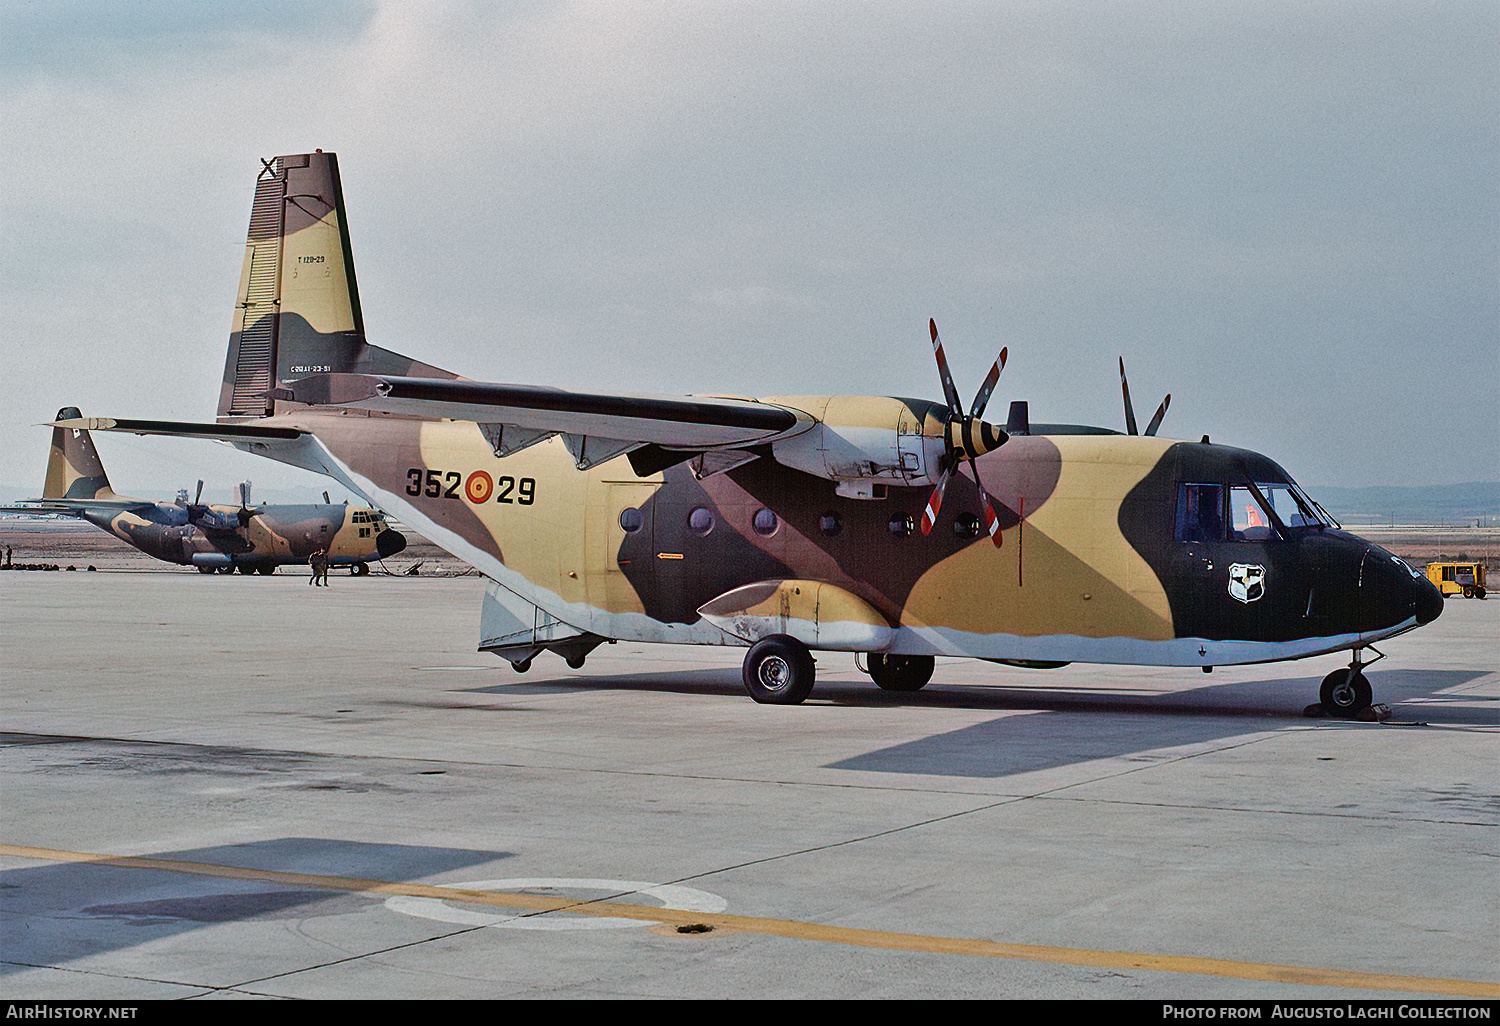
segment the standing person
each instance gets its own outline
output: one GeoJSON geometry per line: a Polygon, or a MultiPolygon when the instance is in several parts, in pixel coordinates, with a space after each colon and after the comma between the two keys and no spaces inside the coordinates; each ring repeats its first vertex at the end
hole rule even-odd
{"type": "Polygon", "coordinates": [[[312,569],[312,577],[309,583],[314,586],[328,586],[328,558],[325,550],[320,549],[309,555],[309,564],[312,569]]]}

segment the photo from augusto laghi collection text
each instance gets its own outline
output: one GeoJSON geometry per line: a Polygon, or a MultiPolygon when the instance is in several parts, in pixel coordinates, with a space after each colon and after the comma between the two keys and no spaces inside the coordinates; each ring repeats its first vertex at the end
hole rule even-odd
{"type": "Polygon", "coordinates": [[[1388,1002],[1237,1002],[1233,1003],[1167,1002],[1162,1004],[1162,1019],[1170,1020],[1491,1020],[1495,1002],[1388,1002]]]}

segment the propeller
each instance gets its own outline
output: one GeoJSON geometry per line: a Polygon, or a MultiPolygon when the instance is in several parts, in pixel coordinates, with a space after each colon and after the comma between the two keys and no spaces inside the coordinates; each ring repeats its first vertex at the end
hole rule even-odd
{"type": "Polygon", "coordinates": [[[244,528],[248,527],[251,520],[258,511],[250,508],[250,500],[251,482],[247,480],[240,483],[238,487],[241,501],[237,515],[240,527],[244,528]]]}
{"type": "Polygon", "coordinates": [[[198,524],[209,510],[201,502],[201,497],[205,481],[199,478],[193,502],[186,505],[189,524],[198,524]]]}
{"type": "MultiPolygon", "coordinates": [[[[1122,356],[1119,360],[1121,384],[1126,418],[1127,433],[1132,436],[1140,434],[1134,412],[1122,356]]],[[[1169,392],[1158,408],[1154,416],[1146,428],[1145,436],[1155,436],[1170,405],[1171,396],[1169,392]]]]}
{"type": "Polygon", "coordinates": [[[984,511],[985,529],[996,547],[1002,546],[1003,539],[998,517],[981,481],[976,458],[998,448],[1009,439],[1005,431],[980,419],[1006,362],[1008,349],[1003,348],[975,397],[967,416],[963,414],[960,400],[939,337],[935,321],[930,319],[930,334],[948,409],[943,436],[945,449],[940,462],[940,475],[923,513],[919,529],[925,535],[930,534],[938,516],[946,488],[954,471],[965,459],[969,461],[984,511]]]}

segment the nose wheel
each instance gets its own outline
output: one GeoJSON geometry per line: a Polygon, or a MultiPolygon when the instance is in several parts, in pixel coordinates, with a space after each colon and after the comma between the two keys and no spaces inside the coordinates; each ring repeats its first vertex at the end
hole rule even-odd
{"type": "Polygon", "coordinates": [[[1326,715],[1337,718],[1352,718],[1372,704],[1372,690],[1365,676],[1357,669],[1350,667],[1337,670],[1325,677],[1320,688],[1321,707],[1326,715]]]}
{"type": "Polygon", "coordinates": [[[1362,671],[1363,667],[1385,656],[1372,648],[1376,658],[1365,662],[1361,660],[1361,650],[1356,649],[1349,667],[1336,670],[1325,677],[1320,687],[1320,704],[1325,715],[1335,718],[1354,719],[1371,707],[1373,696],[1371,686],[1362,671]]]}

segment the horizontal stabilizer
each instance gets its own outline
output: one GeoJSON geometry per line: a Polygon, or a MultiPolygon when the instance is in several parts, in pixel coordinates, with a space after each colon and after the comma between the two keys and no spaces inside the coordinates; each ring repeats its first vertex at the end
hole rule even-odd
{"type": "Polygon", "coordinates": [[[53,427],[213,440],[228,443],[243,450],[334,478],[368,501],[376,501],[366,490],[365,485],[351,476],[346,467],[332,455],[324,444],[311,433],[292,427],[272,426],[254,423],[202,423],[104,418],[79,418],[54,422],[53,427]]]}
{"type": "Polygon", "coordinates": [[[105,431],[143,435],[163,435],[224,441],[242,441],[294,440],[303,437],[306,433],[292,428],[259,426],[250,424],[221,424],[81,417],[51,422],[50,426],[60,428],[105,431]]]}
{"type": "Polygon", "coordinates": [[[17,504],[0,506],[0,514],[56,515],[71,516],[82,516],[89,511],[143,512],[154,508],[156,504],[136,499],[121,499],[111,500],[64,500],[52,499],[32,500],[17,504]]]}

